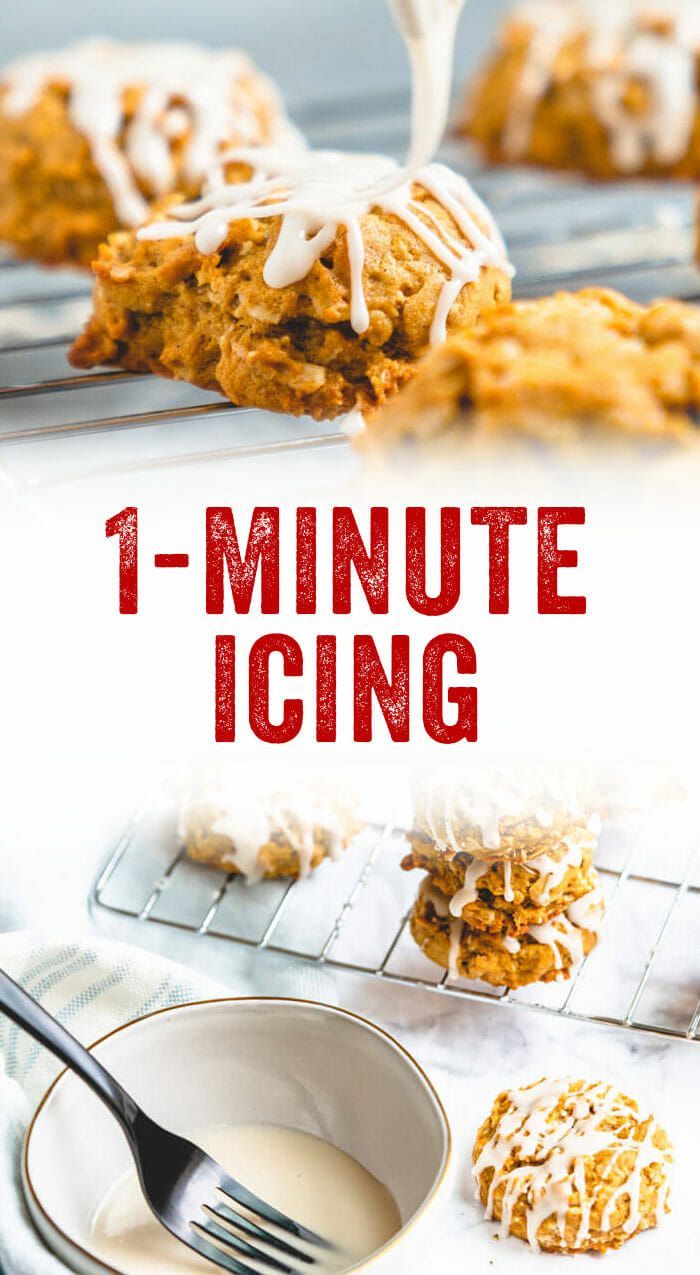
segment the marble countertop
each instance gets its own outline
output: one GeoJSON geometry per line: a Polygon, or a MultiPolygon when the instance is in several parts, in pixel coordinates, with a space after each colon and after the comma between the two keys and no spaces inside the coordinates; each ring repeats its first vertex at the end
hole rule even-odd
{"type": "MultiPolygon", "coordinates": [[[[208,942],[155,925],[136,929],[128,923],[111,929],[115,936],[139,941],[191,965],[237,992],[302,996],[352,1008],[384,1026],[411,1051],[431,1076],[445,1103],[453,1129],[455,1154],[448,1186],[426,1221],[401,1247],[386,1272],[462,1268],[499,1272],[546,1271],[553,1259],[532,1252],[517,1239],[495,1240],[496,1225],[486,1223],[473,1197],[470,1175],[470,1148],[477,1128],[499,1089],[533,1081],[545,1074],[605,1078],[650,1105],[675,1142],[676,1164],[672,1214],[658,1231],[640,1236],[606,1261],[619,1275],[657,1272],[662,1262],[689,1269],[695,1243],[695,1185],[700,1129],[697,1088],[700,1043],[670,1040],[635,1031],[568,1021],[528,1010],[458,1000],[422,990],[401,987],[215,941],[208,942]]],[[[70,766],[27,772],[8,770],[0,860],[0,929],[29,927],[78,935],[94,934],[95,924],[85,902],[97,869],[133,810],[133,792],[158,774],[70,766]],[[28,787],[43,794],[40,808],[27,820],[28,787]],[[93,796],[88,812],[75,821],[87,788],[93,796]]],[[[609,942],[605,978],[611,985],[619,975],[609,942]]]]}

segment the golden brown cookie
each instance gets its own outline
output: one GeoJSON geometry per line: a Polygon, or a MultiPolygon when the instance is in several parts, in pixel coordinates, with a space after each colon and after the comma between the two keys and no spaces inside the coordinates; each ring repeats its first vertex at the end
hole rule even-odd
{"type": "Polygon", "coordinates": [[[469,445],[517,436],[558,445],[591,436],[605,442],[623,435],[641,442],[696,441],[696,421],[700,406],[700,308],[670,300],[643,307],[608,289],[589,289],[504,305],[483,315],[474,330],[456,334],[421,363],[414,380],[393,402],[371,416],[362,446],[388,448],[405,440],[421,444],[469,445]]]}
{"type": "Polygon", "coordinates": [[[553,1081],[543,1080],[526,1088],[501,1093],[477,1135],[473,1151],[473,1171],[479,1197],[488,1215],[500,1221],[502,1236],[512,1234],[547,1252],[571,1253],[615,1250],[639,1232],[658,1225],[669,1208],[668,1200],[672,1153],[668,1135],[652,1116],[640,1111],[637,1102],[604,1083],[566,1079],[553,1081]]]}
{"type": "Polygon", "coordinates": [[[597,933],[603,917],[603,904],[594,869],[592,873],[593,888],[570,916],[565,912],[544,924],[522,931],[518,939],[506,933],[491,933],[475,929],[450,914],[448,898],[428,879],[424,882],[410,920],[411,935],[425,955],[439,966],[449,971],[451,976],[483,981],[497,987],[517,988],[539,982],[563,981],[569,979],[597,943],[597,933]]]}
{"type": "MultiPolygon", "coordinates": [[[[282,832],[275,833],[271,839],[257,848],[256,866],[253,879],[299,878],[314,870],[327,859],[336,858],[340,848],[321,828],[314,828],[304,860],[300,859],[299,850],[288,843],[282,832]]],[[[205,865],[236,875],[247,875],[238,864],[235,843],[229,837],[207,830],[206,822],[204,826],[191,826],[185,836],[185,847],[189,858],[205,865]]]]}
{"type": "Polygon", "coordinates": [[[249,882],[286,877],[297,878],[306,876],[326,860],[335,860],[343,854],[361,826],[356,814],[356,796],[348,787],[304,780],[301,776],[293,780],[280,780],[238,768],[231,775],[210,781],[183,798],[180,815],[180,837],[188,855],[193,860],[235,875],[244,876],[249,882]]]}
{"type": "Polygon", "coordinates": [[[403,859],[403,870],[419,869],[428,873],[431,882],[448,900],[451,915],[464,921],[472,929],[496,936],[507,935],[518,938],[532,926],[546,924],[593,889],[596,880],[591,858],[597,839],[591,834],[582,832],[580,838],[571,836],[568,847],[562,841],[555,852],[536,857],[527,863],[487,863],[463,853],[444,850],[413,834],[411,838],[412,852],[403,859]]]}
{"type": "Polygon", "coordinates": [[[495,49],[467,97],[458,128],[478,144],[491,162],[525,162],[560,169],[577,169],[601,179],[633,175],[697,178],[700,174],[700,100],[697,87],[700,64],[700,23],[694,5],[675,0],[654,6],[639,0],[616,0],[612,4],[587,5],[578,0],[522,0],[507,13],[495,49]]]}
{"type": "Polygon", "coordinates": [[[291,134],[277,91],[249,61],[237,52],[213,51],[178,44],[126,45],[104,41],[89,41],[68,49],[23,59],[0,72],[0,239],[19,256],[52,265],[73,264],[88,267],[110,232],[146,220],[149,201],[177,191],[195,197],[203,176],[202,163],[213,146],[265,144],[291,134]],[[87,135],[92,123],[107,118],[114,110],[114,139],[87,135]]]}
{"type": "MultiPolygon", "coordinates": [[[[184,380],[221,393],[236,404],[326,419],[383,402],[413,375],[416,361],[429,347],[436,311],[451,272],[404,219],[375,207],[359,220],[363,249],[362,286],[370,324],[359,336],[350,323],[353,310],[352,260],[346,228],[342,225],[302,279],[284,286],[269,286],[264,274],[280,233],[280,217],[232,220],[219,250],[203,254],[184,224],[181,238],[146,240],[127,233],[112,235],[94,266],[96,280],[93,314],[69,356],[76,367],[110,364],[184,380]]],[[[510,298],[510,280],[505,256],[501,267],[486,264],[456,295],[449,314],[449,330],[473,325],[484,309],[510,298]]],[[[432,232],[461,243],[465,252],[473,250],[470,242],[443,206],[423,187],[413,188],[418,216],[429,220],[432,232]]]]}

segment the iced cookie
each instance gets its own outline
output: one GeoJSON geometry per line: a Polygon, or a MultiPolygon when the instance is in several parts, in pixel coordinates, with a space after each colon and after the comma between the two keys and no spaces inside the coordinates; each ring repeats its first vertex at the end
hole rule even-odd
{"type": "Polygon", "coordinates": [[[495,222],[465,180],[439,165],[430,165],[409,182],[393,162],[382,157],[244,149],[227,153],[238,178],[223,185],[216,174],[199,202],[168,205],[157,220],[137,233],[113,234],[94,266],[96,283],[92,318],[70,354],[77,367],[111,364],[185,380],[222,394],[238,405],[327,419],[382,403],[413,375],[418,358],[451,331],[473,325],[485,308],[509,300],[511,269],[495,222]]]}
{"type": "Polygon", "coordinates": [[[183,798],[180,816],[180,837],[189,857],[196,861],[245,878],[250,882],[285,877],[297,878],[306,876],[324,861],[338,859],[359,829],[354,796],[349,790],[301,779],[279,781],[239,768],[228,776],[204,784],[183,798]]]}
{"type": "Polygon", "coordinates": [[[0,238],[19,255],[48,264],[90,265],[101,242],[120,227],[137,226],[147,219],[150,201],[177,192],[195,197],[206,172],[216,165],[224,146],[302,143],[289,124],[276,89],[240,51],[214,50],[179,43],[133,44],[92,39],[60,51],[29,55],[0,71],[0,238]]]}
{"type": "Polygon", "coordinates": [[[604,913],[602,896],[593,870],[593,889],[576,904],[546,923],[530,926],[517,937],[504,933],[491,933],[473,928],[451,913],[448,899],[427,879],[423,885],[411,916],[410,927],[414,940],[428,958],[449,972],[451,977],[483,981],[495,986],[513,989],[539,982],[565,981],[573,975],[596,944],[604,913]]]}
{"type": "Polygon", "coordinates": [[[672,1151],[668,1136],[651,1114],[640,1111],[637,1102],[604,1083],[566,1079],[541,1081],[529,1087],[499,1094],[491,1113],[478,1132],[473,1152],[473,1171],[478,1194],[489,1218],[499,1219],[503,1237],[509,1233],[529,1242],[533,1248],[551,1252],[574,1253],[617,1249],[636,1234],[659,1224],[668,1208],[672,1151]]]}
{"type": "Polygon", "coordinates": [[[494,51],[465,103],[460,128],[480,145],[491,162],[526,162],[561,169],[577,169],[604,178],[638,175],[697,178],[700,174],[700,101],[697,82],[700,63],[700,12],[693,0],[552,0],[523,0],[508,11],[494,51]]]}

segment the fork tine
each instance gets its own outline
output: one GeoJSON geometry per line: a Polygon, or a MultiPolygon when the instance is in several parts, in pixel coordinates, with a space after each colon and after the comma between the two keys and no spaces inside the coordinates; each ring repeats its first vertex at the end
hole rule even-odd
{"type": "Polygon", "coordinates": [[[223,1175],[218,1183],[218,1189],[224,1194],[253,1213],[309,1244],[330,1251],[334,1246],[311,1230],[299,1224],[262,1200],[233,1178],[223,1175]]]}
{"type": "Polygon", "coordinates": [[[213,1217],[209,1216],[208,1224],[199,1222],[193,1223],[197,1231],[217,1240],[229,1252],[264,1264],[284,1275],[293,1275],[293,1268],[239,1236],[235,1235],[229,1227],[222,1225],[213,1217]]]}
{"type": "Polygon", "coordinates": [[[262,1240],[270,1247],[301,1262],[311,1265],[315,1265],[317,1259],[288,1243],[277,1235],[265,1230],[256,1223],[240,1214],[228,1204],[221,1202],[217,1208],[207,1205],[203,1206],[206,1213],[214,1219],[234,1226],[256,1240],[262,1240]]]}
{"type": "Polygon", "coordinates": [[[234,1275],[260,1275],[260,1272],[230,1255],[217,1246],[207,1240],[204,1235],[200,1235],[196,1231],[192,1231],[191,1236],[187,1243],[194,1251],[204,1258],[234,1275]]]}

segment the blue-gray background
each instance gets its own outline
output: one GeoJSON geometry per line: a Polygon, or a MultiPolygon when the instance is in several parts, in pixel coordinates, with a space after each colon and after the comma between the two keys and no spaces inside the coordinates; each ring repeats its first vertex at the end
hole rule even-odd
{"type": "MultiPolygon", "coordinates": [[[[409,77],[402,47],[392,23],[385,0],[62,0],[0,0],[0,50],[3,61],[35,49],[56,47],[91,33],[130,39],[189,38],[213,45],[237,44],[249,50],[260,65],[279,80],[290,104],[406,86],[409,77]]],[[[468,0],[460,29],[457,73],[461,80],[483,48],[494,19],[505,8],[506,0],[468,0]]]]}

